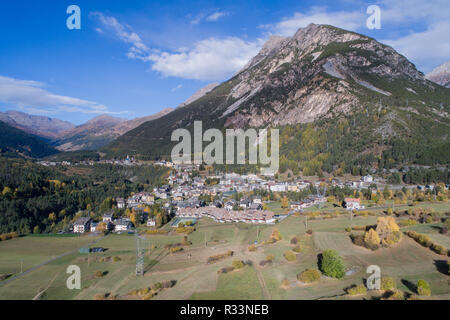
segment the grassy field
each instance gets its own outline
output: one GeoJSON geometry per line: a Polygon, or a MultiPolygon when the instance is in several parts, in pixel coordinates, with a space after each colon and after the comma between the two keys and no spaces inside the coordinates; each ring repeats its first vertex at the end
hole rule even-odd
{"type": "MultiPolygon", "coordinates": [[[[0,299],[93,299],[97,293],[106,293],[118,299],[141,298],[128,295],[133,290],[148,287],[157,282],[174,279],[175,287],[160,291],[153,299],[348,299],[344,289],[351,285],[361,283],[367,278],[366,267],[373,264],[380,266],[382,275],[393,277],[399,289],[413,295],[418,278],[429,281],[434,298],[450,298],[449,276],[442,271],[442,265],[449,259],[421,246],[407,236],[394,246],[373,251],[353,245],[345,229],[349,226],[358,226],[374,224],[378,216],[355,217],[350,221],[348,214],[337,218],[309,220],[306,228],[304,216],[290,216],[276,225],[219,224],[205,218],[197,221],[196,230],[187,237],[193,244],[183,246],[183,251],[170,254],[169,246],[181,243],[184,236],[175,234],[147,236],[145,259],[145,276],[135,277],[135,239],[133,235],[124,234],[120,235],[112,234],[101,239],[94,245],[106,248],[105,252],[88,255],[79,253],[77,249],[99,239],[91,236],[75,237],[23,237],[0,242],[0,274],[18,274],[22,259],[24,270],[63,254],[68,254],[37,269],[0,286],[0,299]],[[339,252],[347,268],[355,272],[339,280],[323,277],[316,284],[304,285],[297,281],[297,275],[305,269],[318,267],[318,255],[326,249],[333,249],[339,252]],[[69,290],[66,286],[66,268],[70,265],[77,265],[81,268],[82,290],[69,290]],[[290,240],[297,236],[301,249],[294,262],[289,262],[284,258],[283,253],[294,248],[290,240]],[[230,265],[236,259],[246,261],[249,265],[226,274],[218,274],[217,270],[230,265]],[[235,254],[212,264],[207,264],[208,257],[224,253],[231,249],[235,254]],[[264,244],[276,227],[280,232],[282,239],[273,244],[264,244]],[[275,257],[274,262],[263,267],[259,264],[268,254],[275,257]],[[248,246],[258,240],[256,252],[248,252],[248,246]],[[282,286],[283,279],[290,283],[289,287],[282,286]],[[314,231],[311,236],[306,233],[307,228],[314,231]],[[96,271],[102,271],[103,277],[96,276],[96,271]]],[[[429,235],[437,243],[450,247],[450,236],[439,233],[440,223],[418,225],[405,228],[429,235]]],[[[450,203],[428,204],[422,206],[433,206],[441,212],[450,212],[450,203]]],[[[377,292],[357,298],[361,299],[380,296],[377,292]]],[[[383,210],[379,209],[376,214],[381,215],[383,210]]]]}

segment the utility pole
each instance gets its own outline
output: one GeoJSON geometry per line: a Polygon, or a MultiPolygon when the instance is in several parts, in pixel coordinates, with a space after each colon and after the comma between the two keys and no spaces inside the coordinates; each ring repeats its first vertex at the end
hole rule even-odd
{"type": "Polygon", "coordinates": [[[305,219],[305,227],[307,231],[308,228],[308,217],[306,214],[305,219]]]}

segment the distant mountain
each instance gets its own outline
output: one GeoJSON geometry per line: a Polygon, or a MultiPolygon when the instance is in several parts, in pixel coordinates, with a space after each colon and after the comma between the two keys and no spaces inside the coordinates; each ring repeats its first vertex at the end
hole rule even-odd
{"type": "Polygon", "coordinates": [[[0,112],[0,121],[7,123],[11,126],[32,134],[46,138],[55,138],[60,133],[67,130],[71,129],[76,126],[69,122],[43,116],[32,115],[25,113],[17,111],[8,111],[6,112],[0,112]]]}
{"type": "Polygon", "coordinates": [[[436,68],[431,72],[426,75],[427,79],[443,86],[450,88],[450,61],[447,61],[447,62],[441,65],[436,68]]]}
{"type": "Polygon", "coordinates": [[[38,137],[16,128],[11,126],[4,122],[0,121],[0,153],[5,155],[11,154],[24,156],[36,158],[40,158],[57,153],[58,151],[46,144],[42,139],[38,137]]]}
{"type": "Polygon", "coordinates": [[[106,115],[101,115],[92,119],[86,123],[69,130],[61,133],[53,142],[57,149],[63,151],[95,150],[105,145],[116,138],[130,130],[131,130],[145,122],[156,119],[172,111],[172,108],[167,108],[153,115],[144,117],[127,120],[106,115]]]}
{"type": "Polygon", "coordinates": [[[53,143],[54,146],[59,150],[64,151],[93,150],[99,148],[111,140],[109,136],[104,134],[104,131],[109,129],[127,120],[115,117],[107,115],[100,115],[83,124],[66,131],[60,133],[53,143]]]}
{"type": "Polygon", "coordinates": [[[169,140],[174,129],[181,128],[193,129],[194,120],[203,120],[203,129],[218,128],[276,127],[281,129],[280,138],[281,166],[296,167],[309,173],[335,170],[339,165],[347,172],[354,166],[379,166],[388,167],[398,163],[448,163],[450,158],[448,137],[450,133],[450,90],[430,82],[414,65],[392,48],[366,36],[327,25],[311,24],[300,29],[291,37],[272,37],[255,57],[237,74],[201,97],[157,120],[149,121],[123,135],[101,150],[111,155],[136,155],[146,158],[170,157],[171,149],[176,143],[169,140]]]}
{"type": "Polygon", "coordinates": [[[211,83],[206,86],[202,88],[197,91],[184,102],[179,105],[178,108],[181,107],[183,107],[199,99],[219,85],[219,83],[211,83]]]}

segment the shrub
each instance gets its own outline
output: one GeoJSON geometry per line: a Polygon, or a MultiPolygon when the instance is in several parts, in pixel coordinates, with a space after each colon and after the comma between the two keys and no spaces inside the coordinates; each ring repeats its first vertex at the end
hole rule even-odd
{"type": "Polygon", "coordinates": [[[349,233],[353,230],[352,229],[351,227],[347,227],[346,229],[345,227],[345,231],[349,233]]]}
{"type": "Polygon", "coordinates": [[[226,267],[224,267],[220,269],[219,269],[217,273],[220,274],[225,274],[230,272],[234,270],[234,267],[230,266],[226,267]]]}
{"type": "Polygon", "coordinates": [[[183,248],[178,246],[176,247],[174,247],[170,248],[170,252],[172,253],[176,253],[184,250],[183,249],[183,248]]]}
{"type": "Polygon", "coordinates": [[[228,250],[226,253],[220,254],[214,256],[210,256],[207,260],[207,264],[215,263],[216,262],[222,259],[232,256],[234,252],[232,250],[228,250]]]}
{"type": "Polygon", "coordinates": [[[153,298],[154,294],[150,292],[150,293],[145,294],[142,298],[142,300],[151,300],[149,299],[153,298]]]}
{"type": "Polygon", "coordinates": [[[313,234],[313,230],[311,229],[309,229],[305,232],[309,235],[312,235],[313,234]]]}
{"type": "Polygon", "coordinates": [[[363,235],[359,235],[351,234],[350,237],[353,243],[356,245],[360,246],[365,247],[364,238],[364,236],[363,235]]]}
{"type": "Polygon", "coordinates": [[[285,278],[282,282],[282,286],[287,287],[291,286],[290,285],[290,281],[286,279],[285,278]]]}
{"type": "Polygon", "coordinates": [[[162,284],[159,282],[157,282],[152,285],[152,290],[156,291],[162,288],[162,284]]]}
{"type": "Polygon", "coordinates": [[[294,252],[290,251],[285,251],[283,255],[284,255],[285,259],[291,262],[296,260],[296,254],[294,252]]]}
{"type": "Polygon", "coordinates": [[[431,294],[431,290],[429,285],[425,280],[419,279],[417,285],[417,293],[421,296],[430,296],[431,294]]]}
{"type": "Polygon", "coordinates": [[[240,269],[244,267],[245,265],[243,261],[239,260],[235,260],[232,262],[232,266],[236,269],[240,269]]]}
{"type": "Polygon", "coordinates": [[[266,256],[266,260],[271,262],[275,259],[274,255],[271,254],[266,256]]]}
{"type": "Polygon", "coordinates": [[[184,227],[177,227],[176,229],[176,233],[183,234],[190,234],[195,231],[195,228],[191,226],[186,226],[184,227]]]}
{"type": "Polygon", "coordinates": [[[114,256],[113,259],[114,263],[115,262],[121,261],[121,258],[118,256],[114,256]]]}
{"type": "Polygon", "coordinates": [[[252,252],[256,251],[256,246],[253,244],[248,247],[248,251],[252,252]]]}
{"type": "Polygon", "coordinates": [[[393,278],[389,277],[382,277],[381,280],[381,290],[387,291],[388,290],[392,290],[396,288],[395,280],[393,278]]]}
{"type": "Polygon", "coordinates": [[[444,222],[444,228],[445,226],[448,230],[450,227],[450,219],[446,219],[444,222]]]}
{"type": "Polygon", "coordinates": [[[281,235],[278,229],[275,228],[272,232],[271,237],[273,239],[276,241],[278,241],[282,239],[281,235]]]}
{"type": "Polygon", "coordinates": [[[169,288],[173,287],[176,283],[176,280],[166,280],[161,282],[161,287],[166,289],[169,288]]]}
{"type": "Polygon", "coordinates": [[[368,229],[370,230],[366,232],[364,236],[364,243],[366,247],[372,250],[375,250],[379,248],[380,240],[380,239],[377,233],[374,229],[368,229]]]}
{"type": "Polygon", "coordinates": [[[311,283],[319,280],[321,276],[320,272],[318,270],[314,269],[307,269],[299,274],[297,277],[298,280],[305,283],[311,283]]]}
{"type": "Polygon", "coordinates": [[[363,295],[367,294],[367,289],[364,284],[360,284],[358,285],[354,285],[350,287],[346,290],[348,294],[353,296],[356,295],[363,295]]]}
{"type": "Polygon", "coordinates": [[[0,241],[4,241],[19,237],[19,234],[16,232],[12,232],[8,233],[2,234],[0,236],[0,241]]]}
{"type": "Polygon", "coordinates": [[[98,293],[94,295],[93,299],[96,300],[105,300],[107,298],[107,294],[103,293],[98,293]]]}
{"type": "Polygon", "coordinates": [[[106,275],[107,273],[108,272],[98,270],[98,271],[95,272],[95,276],[96,278],[100,278],[106,275]]]}
{"type": "Polygon", "coordinates": [[[327,276],[337,278],[339,279],[345,276],[345,267],[342,261],[342,259],[339,255],[337,251],[333,250],[325,250],[322,255],[321,264],[320,262],[321,267],[321,271],[327,276]]]}
{"type": "Polygon", "coordinates": [[[391,290],[387,290],[384,295],[383,294],[384,299],[391,300],[404,300],[405,297],[403,292],[397,289],[393,289],[391,290]]]}
{"type": "Polygon", "coordinates": [[[300,253],[302,250],[300,246],[301,245],[297,245],[297,246],[293,248],[293,251],[297,253],[300,253]]]}
{"type": "Polygon", "coordinates": [[[402,237],[402,233],[399,231],[393,231],[393,232],[387,235],[385,239],[383,239],[382,244],[386,246],[390,246],[400,241],[402,237]]]}
{"type": "Polygon", "coordinates": [[[413,219],[408,219],[400,221],[400,224],[403,226],[412,226],[417,224],[417,221],[413,219]]]}
{"type": "Polygon", "coordinates": [[[434,243],[431,245],[431,249],[435,252],[442,255],[447,255],[447,249],[445,248],[441,245],[439,245],[434,243]]]}
{"type": "Polygon", "coordinates": [[[139,295],[145,295],[149,293],[150,292],[150,288],[146,287],[148,288],[143,288],[139,290],[139,295]]]}

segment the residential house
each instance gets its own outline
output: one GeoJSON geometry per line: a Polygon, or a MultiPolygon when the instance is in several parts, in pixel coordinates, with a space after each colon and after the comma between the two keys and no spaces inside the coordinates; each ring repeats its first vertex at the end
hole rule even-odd
{"type": "Polygon", "coordinates": [[[84,217],[77,219],[74,224],[74,229],[73,229],[75,233],[80,233],[89,232],[90,230],[90,225],[91,219],[88,217],[84,217]]]}

